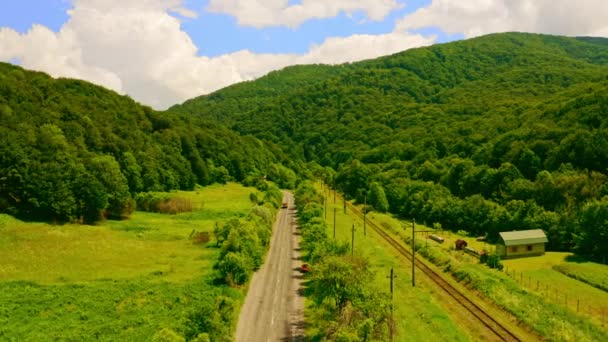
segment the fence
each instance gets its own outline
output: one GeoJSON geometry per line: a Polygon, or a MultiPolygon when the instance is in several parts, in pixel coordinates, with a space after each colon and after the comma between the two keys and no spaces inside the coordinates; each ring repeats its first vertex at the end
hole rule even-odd
{"type": "Polygon", "coordinates": [[[529,275],[525,275],[523,271],[519,271],[505,267],[504,273],[519,283],[523,287],[542,296],[548,301],[565,307],[573,311],[586,316],[600,323],[604,327],[608,322],[608,307],[598,306],[589,301],[582,300],[575,296],[569,295],[565,291],[536,279],[529,275]]]}

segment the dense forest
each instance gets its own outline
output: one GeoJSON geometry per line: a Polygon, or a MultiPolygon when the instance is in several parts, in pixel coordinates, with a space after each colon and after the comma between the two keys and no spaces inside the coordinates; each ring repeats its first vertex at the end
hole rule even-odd
{"type": "Polygon", "coordinates": [[[279,146],[294,159],[308,162],[310,169],[350,197],[361,202],[368,193],[371,206],[446,229],[463,230],[495,240],[498,232],[539,228],[548,233],[550,250],[571,250],[596,258],[607,257],[608,251],[608,38],[573,38],[517,33],[506,33],[412,50],[378,59],[332,67],[315,65],[291,67],[268,75],[256,81],[243,83],[189,101],[169,110],[182,118],[201,118],[215,121],[245,135],[252,135],[279,146]]]}
{"type": "Polygon", "coordinates": [[[193,189],[196,184],[203,185],[231,180],[254,183],[256,179],[266,176],[290,174],[280,150],[251,136],[241,136],[228,129],[199,118],[181,118],[169,112],[158,112],[138,104],[129,98],[83,81],[64,79],[54,79],[43,73],[27,71],[12,65],[0,63],[0,211],[30,220],[40,220],[94,222],[100,219],[127,217],[134,209],[133,194],[149,191],[165,191],[177,189],[193,189]]]}

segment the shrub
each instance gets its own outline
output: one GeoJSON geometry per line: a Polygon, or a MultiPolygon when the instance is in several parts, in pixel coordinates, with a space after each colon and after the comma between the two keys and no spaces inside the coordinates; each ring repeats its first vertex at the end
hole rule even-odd
{"type": "Polygon", "coordinates": [[[210,233],[208,232],[195,232],[192,236],[193,244],[205,244],[209,242],[210,240],[210,233]]]}
{"type": "Polygon", "coordinates": [[[480,262],[483,263],[487,264],[490,268],[495,269],[501,270],[505,267],[504,266],[501,261],[500,257],[501,256],[496,253],[491,254],[483,253],[480,257],[480,262]]]}
{"type": "Polygon", "coordinates": [[[171,194],[165,193],[147,192],[138,194],[135,199],[136,203],[138,209],[143,211],[168,214],[176,214],[186,212],[190,212],[194,210],[194,207],[192,201],[188,199],[180,197],[172,197],[171,194]]]}
{"type": "Polygon", "coordinates": [[[219,272],[222,279],[231,286],[244,284],[249,279],[249,273],[252,268],[251,262],[240,253],[229,252],[216,264],[216,268],[219,272]]]}
{"type": "Polygon", "coordinates": [[[151,342],[185,342],[185,338],[181,336],[172,330],[167,328],[164,328],[156,333],[152,338],[151,342]]]}
{"type": "Polygon", "coordinates": [[[188,331],[187,336],[192,341],[207,342],[205,341],[224,342],[232,341],[233,326],[236,319],[236,314],[238,310],[238,302],[229,297],[223,296],[218,296],[215,301],[197,309],[188,316],[188,331]]]}
{"type": "Polygon", "coordinates": [[[250,212],[250,216],[253,216],[259,218],[265,224],[270,227],[272,227],[274,220],[274,216],[270,209],[268,207],[256,205],[252,208],[250,212]]]}
{"type": "Polygon", "coordinates": [[[259,200],[258,197],[258,196],[255,192],[251,192],[253,193],[250,193],[249,198],[251,202],[257,204],[259,200]]]}
{"type": "Polygon", "coordinates": [[[283,198],[283,194],[279,188],[275,185],[271,183],[266,191],[263,199],[264,203],[268,203],[270,204],[275,208],[279,208],[281,205],[283,198]]]}

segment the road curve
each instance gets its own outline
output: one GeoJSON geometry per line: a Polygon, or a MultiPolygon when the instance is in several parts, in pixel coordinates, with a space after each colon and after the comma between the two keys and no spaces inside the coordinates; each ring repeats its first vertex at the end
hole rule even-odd
{"type": "Polygon", "coordinates": [[[280,210],[275,223],[269,251],[264,264],[253,276],[244,305],[241,310],[237,326],[236,337],[236,342],[304,341],[303,315],[304,309],[304,300],[302,296],[303,286],[303,278],[298,270],[300,263],[299,238],[295,221],[295,210],[289,209],[294,206],[293,194],[284,191],[284,202],[288,202],[288,207],[280,210]]]}

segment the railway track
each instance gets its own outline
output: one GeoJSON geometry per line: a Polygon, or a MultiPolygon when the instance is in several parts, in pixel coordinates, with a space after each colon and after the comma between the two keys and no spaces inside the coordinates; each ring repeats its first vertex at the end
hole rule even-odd
{"type": "MultiPolygon", "coordinates": [[[[520,339],[484,310],[446,280],[434,270],[428,266],[416,256],[416,266],[421,271],[430,279],[459,303],[472,315],[477,318],[480,322],[497,336],[500,340],[507,341],[521,341],[520,339]]],[[[370,220],[366,220],[366,225],[370,227],[407,259],[411,261],[412,253],[403,247],[400,243],[387,233],[380,227],[370,220]]],[[[364,216],[362,212],[351,204],[346,202],[349,209],[356,215],[363,220],[364,216]]]]}

